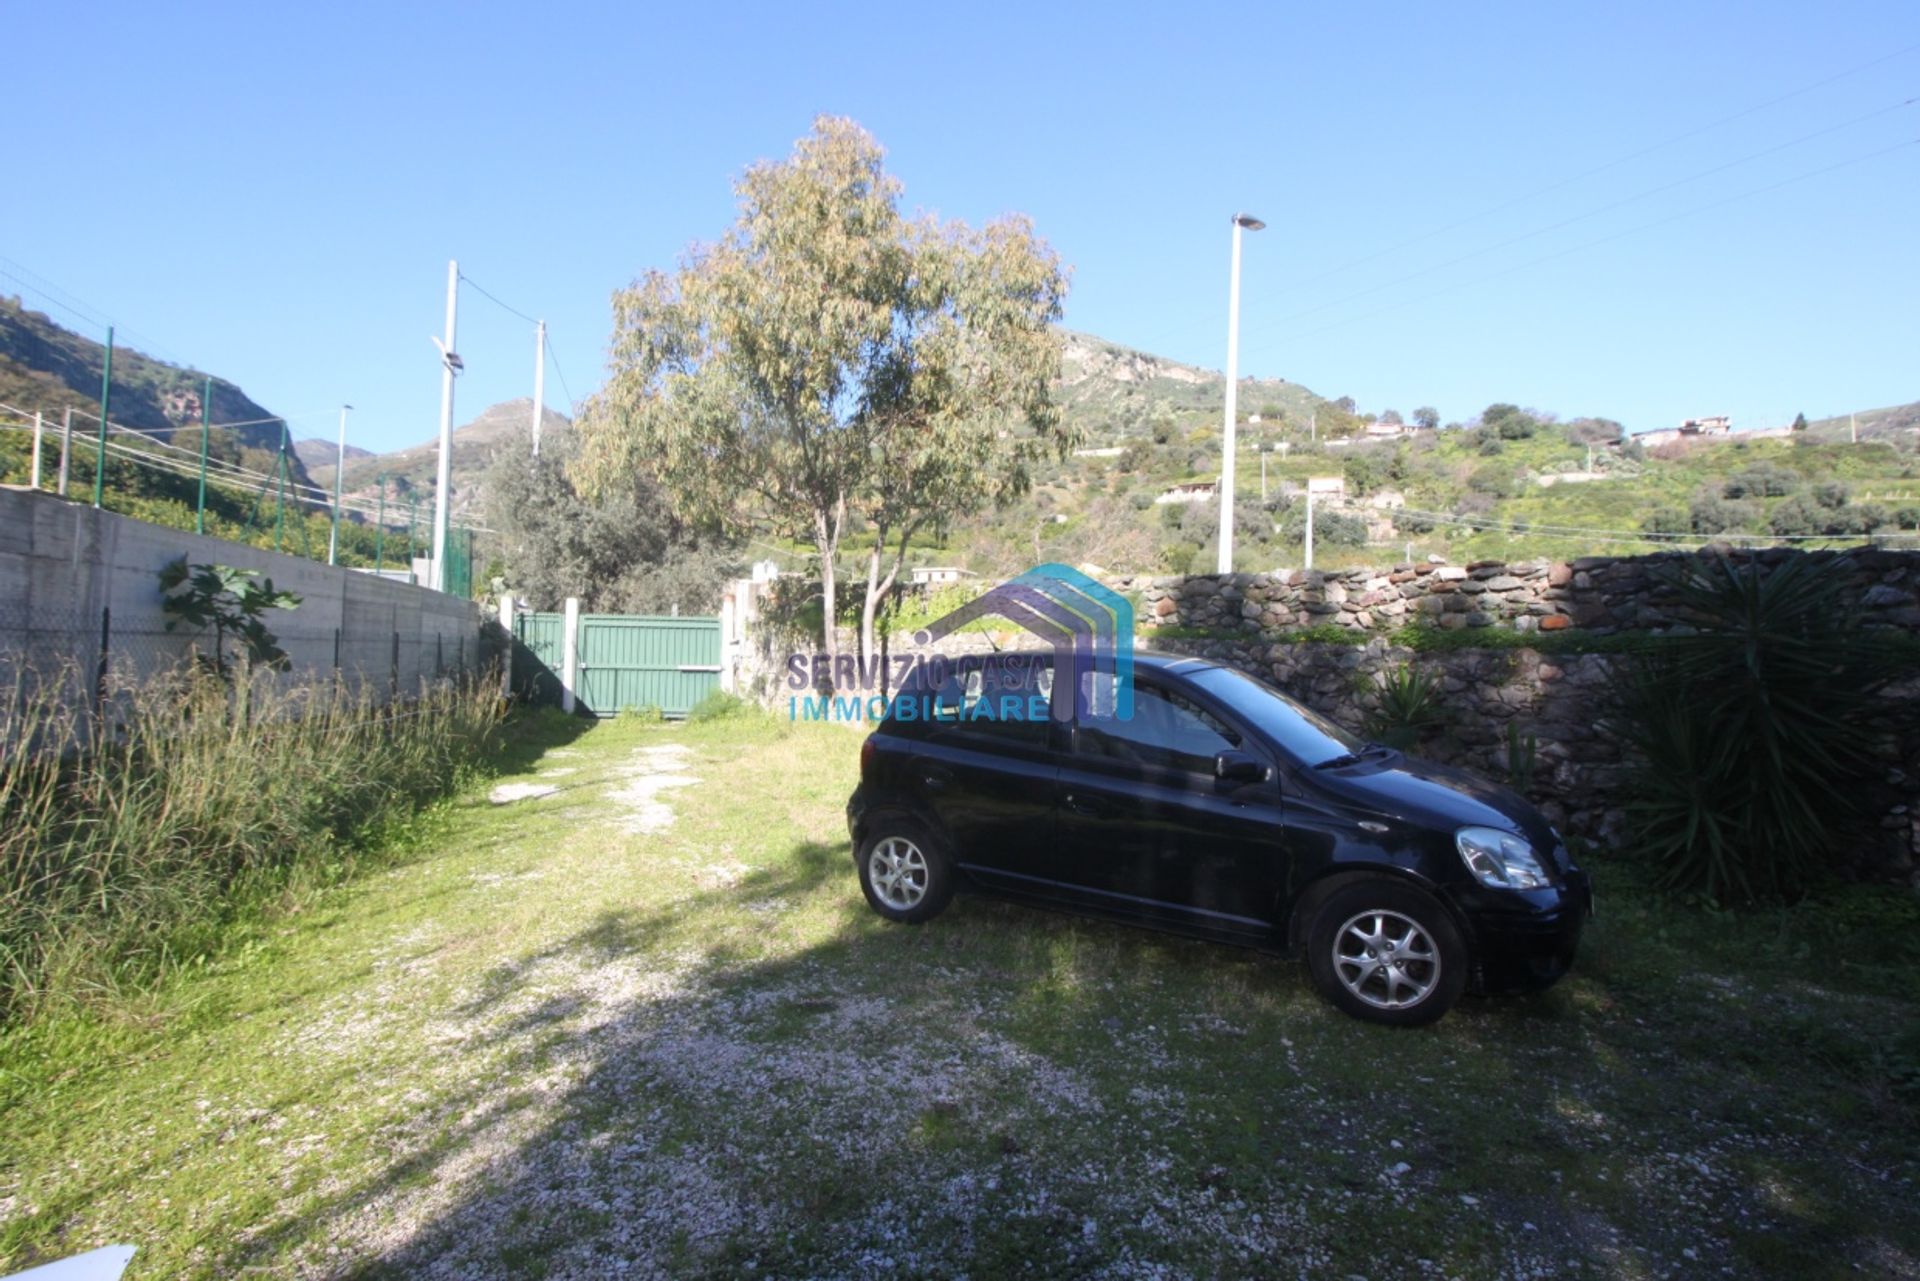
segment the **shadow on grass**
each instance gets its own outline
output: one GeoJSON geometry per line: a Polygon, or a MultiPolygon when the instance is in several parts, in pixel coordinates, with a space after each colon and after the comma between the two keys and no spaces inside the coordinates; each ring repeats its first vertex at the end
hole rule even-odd
{"type": "MultiPolygon", "coordinates": [[[[1856,1140],[1913,1116],[1900,1105],[1859,1115],[1820,1097],[1804,1064],[1782,1065],[1800,1016],[1734,1001],[1685,974],[1639,913],[1614,910],[1570,982],[1540,997],[1467,1002],[1436,1029],[1408,1034],[1356,1023],[1324,1007],[1298,965],[1247,951],[965,895],[938,921],[913,929],[881,924],[861,902],[845,842],[802,841],[730,886],[601,914],[561,941],[496,964],[436,1020],[446,1052],[486,1065],[474,1088],[389,1126],[396,1156],[368,1177],[344,1179],[292,1219],[260,1204],[258,1227],[217,1254],[210,1271],[336,1269],[314,1251],[342,1242],[354,1276],[603,1276],[622,1269],[681,1275],[853,1274],[892,1259],[896,1272],[1095,1274],[1131,1260],[1182,1272],[1367,1269],[1425,1258],[1469,1276],[1504,1258],[1541,1257],[1568,1274],[1632,1272],[1649,1252],[1676,1264],[1679,1232],[1710,1262],[1783,1277],[1854,1265],[1892,1274],[1914,1258],[1915,1233],[1898,1225],[1898,1171],[1847,1172],[1880,1159],[1856,1140]],[[1778,1154],[1742,1145],[1787,1127],[1778,1154]],[[1539,1230],[1527,1241],[1503,1235],[1524,1219],[1539,1230]]],[[[209,1134],[150,1158],[87,1196],[108,1199],[226,1138],[209,1134]]],[[[290,1112],[321,1090],[362,1087],[365,1067],[349,1057],[265,1105],[290,1112]]],[[[518,773],[578,731],[532,725],[518,773]]]]}

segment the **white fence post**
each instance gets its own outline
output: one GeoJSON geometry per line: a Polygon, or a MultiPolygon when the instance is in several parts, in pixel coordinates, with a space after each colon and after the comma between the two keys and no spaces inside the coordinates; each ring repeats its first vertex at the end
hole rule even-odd
{"type": "Polygon", "coordinates": [[[563,621],[562,658],[563,711],[573,713],[576,706],[576,688],[578,676],[578,635],[580,611],[578,598],[568,597],[565,601],[563,621]]]}
{"type": "Polygon", "coordinates": [[[514,609],[513,597],[510,592],[503,592],[499,604],[498,621],[505,634],[505,648],[502,660],[500,697],[504,700],[510,699],[512,690],[514,609]]]}
{"type": "Polygon", "coordinates": [[[730,583],[723,590],[720,612],[720,687],[723,692],[736,694],[735,663],[735,653],[737,645],[738,583],[730,583]]]}

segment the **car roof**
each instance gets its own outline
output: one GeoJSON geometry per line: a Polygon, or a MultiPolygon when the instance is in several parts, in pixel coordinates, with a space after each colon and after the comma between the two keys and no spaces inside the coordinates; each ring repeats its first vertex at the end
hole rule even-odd
{"type": "MultiPolygon", "coordinates": [[[[1223,667],[1220,663],[1208,659],[1152,650],[1135,649],[1130,656],[1135,667],[1157,672],[1189,673],[1201,670],[1223,667]]],[[[1029,661],[1039,659],[1050,660],[1056,656],[1052,649],[1014,649],[981,654],[947,655],[948,661],[956,663],[963,659],[985,664],[1008,660],[1029,661]]]]}

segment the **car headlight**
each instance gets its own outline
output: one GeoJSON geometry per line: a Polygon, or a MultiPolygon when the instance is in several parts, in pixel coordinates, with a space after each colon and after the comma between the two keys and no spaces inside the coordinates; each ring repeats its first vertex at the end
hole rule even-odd
{"type": "Polygon", "coordinates": [[[1497,829],[1481,827],[1466,827],[1456,832],[1456,845],[1463,862],[1482,884],[1494,888],[1532,889],[1545,886],[1549,883],[1546,874],[1529,843],[1518,835],[1497,829]]]}

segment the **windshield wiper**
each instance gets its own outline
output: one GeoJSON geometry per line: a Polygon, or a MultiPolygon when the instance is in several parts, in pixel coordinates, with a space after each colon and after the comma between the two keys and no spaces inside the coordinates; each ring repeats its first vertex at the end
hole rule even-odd
{"type": "Polygon", "coordinates": [[[1316,770],[1340,767],[1357,763],[1368,756],[1391,752],[1395,750],[1380,742],[1369,742],[1356,751],[1342,754],[1320,762],[1312,767],[1316,770]]]}

